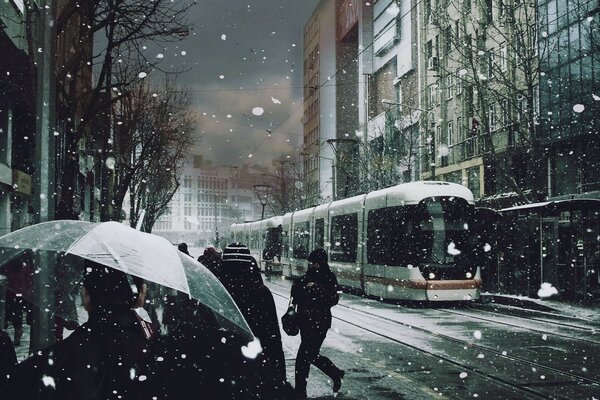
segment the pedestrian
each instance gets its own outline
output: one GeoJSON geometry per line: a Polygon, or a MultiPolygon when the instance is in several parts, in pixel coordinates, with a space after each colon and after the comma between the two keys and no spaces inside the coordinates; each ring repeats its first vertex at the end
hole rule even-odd
{"type": "Polygon", "coordinates": [[[271,368],[276,371],[282,384],[286,381],[286,374],[285,359],[282,346],[281,335],[274,300],[271,292],[264,284],[257,263],[247,247],[240,243],[232,243],[224,249],[223,255],[221,281],[230,294],[245,318],[253,332],[260,341],[265,359],[265,369],[271,368]]]}
{"type": "Polygon", "coordinates": [[[188,245],[184,242],[178,244],[178,250],[187,255],[191,257],[191,256],[188,250],[188,245]]]}
{"type": "Polygon", "coordinates": [[[338,303],[339,297],[337,290],[338,286],[335,274],[329,269],[327,252],[323,249],[319,248],[311,252],[308,257],[308,268],[307,273],[293,283],[291,291],[292,302],[297,308],[300,328],[301,342],[296,358],[295,371],[295,390],[300,398],[306,398],[306,387],[311,363],[332,379],[334,393],[337,393],[340,389],[345,372],[337,367],[330,359],[319,354],[321,347],[332,322],[331,308],[338,303]]]}
{"type": "Polygon", "coordinates": [[[176,322],[168,335],[160,337],[152,346],[152,361],[148,369],[158,377],[168,377],[168,379],[154,380],[152,385],[147,387],[148,399],[155,398],[164,400],[213,399],[244,400],[256,399],[273,400],[291,399],[293,393],[291,387],[280,381],[272,368],[264,369],[264,358],[261,353],[254,358],[244,355],[244,348],[249,348],[249,338],[222,325],[209,308],[180,293],[176,315],[176,322]]]}
{"type": "Polygon", "coordinates": [[[6,398],[12,398],[16,395],[11,391],[13,387],[12,381],[14,369],[17,364],[17,359],[15,350],[12,342],[8,334],[4,330],[0,329],[0,393],[7,396],[6,398]]]}
{"type": "Polygon", "coordinates": [[[148,363],[148,353],[150,330],[133,308],[142,306],[147,288],[141,279],[129,277],[122,272],[90,262],[86,260],[82,294],[84,306],[89,316],[88,321],[74,330],[69,337],[37,353],[17,366],[15,377],[20,399],[102,400],[122,398],[137,399],[147,381],[147,377],[144,372],[148,363]]]}
{"type": "Polygon", "coordinates": [[[218,278],[221,272],[221,257],[217,250],[211,246],[205,249],[202,255],[198,257],[198,261],[206,267],[218,278]]]}

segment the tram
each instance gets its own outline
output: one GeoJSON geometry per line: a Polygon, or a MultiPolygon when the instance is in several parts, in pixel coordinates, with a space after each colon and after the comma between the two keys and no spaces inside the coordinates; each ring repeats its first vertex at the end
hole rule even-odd
{"type": "Polygon", "coordinates": [[[331,267],[343,287],[382,299],[428,301],[472,301],[480,298],[481,278],[474,250],[478,242],[471,229],[474,212],[474,200],[471,191],[464,186],[448,182],[423,181],[407,183],[293,212],[274,219],[232,225],[232,232],[235,240],[249,243],[252,252],[261,259],[269,243],[280,243],[281,247],[276,257],[282,274],[290,278],[301,276],[307,271],[307,256],[312,249],[323,247],[328,253],[331,267]]]}

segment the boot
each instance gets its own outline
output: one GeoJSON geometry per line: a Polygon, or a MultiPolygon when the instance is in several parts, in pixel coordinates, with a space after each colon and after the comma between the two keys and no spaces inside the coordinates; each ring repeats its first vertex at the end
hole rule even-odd
{"type": "Polygon", "coordinates": [[[14,344],[15,346],[19,346],[21,344],[21,340],[23,333],[23,328],[21,327],[15,327],[14,336],[14,344]]]}
{"type": "Polygon", "coordinates": [[[333,392],[335,393],[339,392],[340,389],[342,384],[345,373],[345,371],[341,370],[339,370],[339,372],[337,376],[333,381],[333,392]]]}

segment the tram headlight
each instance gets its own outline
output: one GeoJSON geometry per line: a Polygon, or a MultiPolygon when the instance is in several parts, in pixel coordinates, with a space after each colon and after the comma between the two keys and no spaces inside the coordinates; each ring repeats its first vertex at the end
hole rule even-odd
{"type": "Polygon", "coordinates": [[[429,279],[435,279],[435,274],[433,273],[429,273],[429,279]]]}
{"type": "Polygon", "coordinates": [[[470,279],[473,276],[471,272],[467,272],[466,274],[466,278],[470,279]]]}

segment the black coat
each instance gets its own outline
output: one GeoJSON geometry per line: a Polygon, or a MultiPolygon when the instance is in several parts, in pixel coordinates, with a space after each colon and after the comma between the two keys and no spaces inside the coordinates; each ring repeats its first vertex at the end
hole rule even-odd
{"type": "Polygon", "coordinates": [[[148,377],[145,373],[148,360],[148,343],[133,311],[121,306],[112,306],[98,309],[91,313],[89,321],[76,329],[68,338],[38,353],[20,364],[17,368],[16,376],[19,399],[101,400],[112,399],[140,399],[143,387],[146,383],[148,377]]]}
{"type": "Polygon", "coordinates": [[[7,393],[12,384],[14,368],[17,364],[17,358],[13,344],[8,334],[0,328],[0,393],[7,393]]]}
{"type": "Polygon", "coordinates": [[[248,267],[247,263],[232,261],[223,261],[223,271],[227,273],[223,275],[222,282],[234,300],[256,337],[260,340],[266,362],[272,364],[282,380],[285,380],[286,369],[278,318],[272,293],[264,284],[256,266],[248,267]]]}
{"type": "Polygon", "coordinates": [[[272,369],[262,369],[264,358],[260,355],[256,358],[248,358],[243,355],[242,348],[248,345],[248,339],[230,331],[202,324],[199,320],[197,324],[191,323],[179,325],[176,330],[154,343],[152,348],[153,360],[149,367],[156,378],[146,389],[150,399],[155,396],[159,400],[217,399],[232,400],[248,400],[252,399],[281,400],[293,398],[291,386],[281,382],[272,369]]]}
{"type": "Polygon", "coordinates": [[[332,319],[331,308],[338,303],[339,297],[337,292],[338,288],[338,283],[335,274],[327,267],[321,267],[317,269],[313,268],[309,268],[305,275],[300,278],[293,283],[291,291],[291,296],[293,300],[293,304],[297,305],[297,309],[301,330],[316,330],[325,331],[330,328],[332,319]]]}

